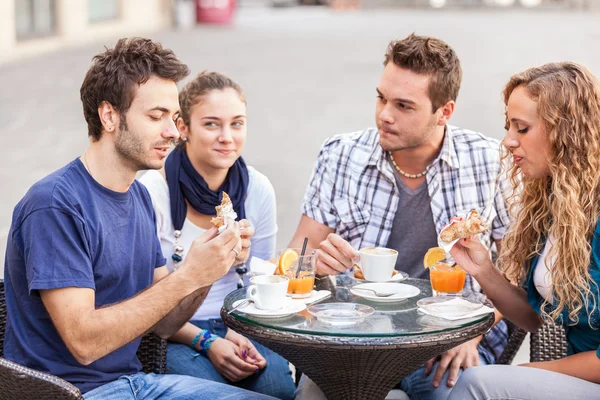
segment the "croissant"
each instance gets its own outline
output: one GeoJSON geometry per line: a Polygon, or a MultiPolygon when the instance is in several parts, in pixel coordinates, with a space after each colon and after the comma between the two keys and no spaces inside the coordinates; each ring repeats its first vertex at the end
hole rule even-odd
{"type": "Polygon", "coordinates": [[[452,223],[441,231],[440,236],[441,240],[448,243],[458,239],[470,237],[488,230],[488,226],[476,210],[472,210],[464,221],[460,221],[452,223]]]}
{"type": "Polygon", "coordinates": [[[234,221],[237,217],[237,214],[233,210],[233,206],[230,198],[226,192],[223,192],[223,196],[222,199],[221,204],[215,207],[217,213],[216,217],[212,218],[210,222],[216,227],[218,228],[222,227],[225,223],[225,217],[230,216],[234,221]]]}

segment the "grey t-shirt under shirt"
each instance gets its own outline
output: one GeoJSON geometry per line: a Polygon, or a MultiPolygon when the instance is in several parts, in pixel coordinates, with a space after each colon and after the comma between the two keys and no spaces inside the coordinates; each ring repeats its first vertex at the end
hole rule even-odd
{"type": "Polygon", "coordinates": [[[400,197],[398,208],[393,223],[391,234],[386,247],[399,251],[395,270],[404,271],[412,278],[420,278],[429,279],[429,270],[423,268],[423,257],[429,248],[437,246],[437,234],[432,214],[429,195],[426,182],[414,190],[408,187],[402,180],[394,167],[396,182],[400,197]]]}

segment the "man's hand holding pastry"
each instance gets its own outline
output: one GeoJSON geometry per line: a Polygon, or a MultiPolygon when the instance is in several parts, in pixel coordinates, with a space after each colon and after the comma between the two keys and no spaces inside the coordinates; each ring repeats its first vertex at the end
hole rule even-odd
{"type": "Polygon", "coordinates": [[[193,241],[183,265],[179,268],[186,271],[190,277],[199,283],[201,287],[206,287],[211,285],[226,274],[235,262],[236,258],[242,251],[242,241],[240,231],[240,224],[237,222],[228,223],[223,232],[219,235],[216,227],[210,229],[193,241]]]}

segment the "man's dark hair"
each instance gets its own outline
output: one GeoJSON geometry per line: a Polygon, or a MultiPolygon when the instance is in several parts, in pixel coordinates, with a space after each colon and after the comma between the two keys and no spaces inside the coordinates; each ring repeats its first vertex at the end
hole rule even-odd
{"type": "Polygon", "coordinates": [[[428,91],[429,97],[432,103],[433,112],[450,100],[456,101],[462,80],[462,71],[458,57],[452,48],[442,40],[430,37],[419,36],[413,33],[404,39],[390,42],[385,55],[384,66],[391,61],[397,66],[411,71],[417,74],[431,75],[428,91]]]}
{"type": "Polygon", "coordinates": [[[86,75],[80,90],[80,95],[83,105],[84,116],[88,124],[88,134],[95,142],[101,138],[102,126],[98,112],[99,106],[105,101],[109,103],[121,114],[123,122],[125,121],[125,114],[132,104],[138,85],[142,85],[152,76],[179,82],[189,74],[189,68],[179,60],[171,50],[163,48],[161,44],[145,38],[120,38],[113,49],[107,49],[93,58],[93,63],[86,75]]]}

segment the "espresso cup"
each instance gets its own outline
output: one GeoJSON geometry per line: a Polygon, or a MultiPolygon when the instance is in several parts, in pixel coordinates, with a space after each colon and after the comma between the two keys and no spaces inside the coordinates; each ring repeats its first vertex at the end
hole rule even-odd
{"type": "Polygon", "coordinates": [[[358,264],[362,270],[364,276],[366,280],[374,282],[384,282],[389,280],[392,276],[398,255],[397,251],[392,249],[380,247],[368,247],[360,250],[360,261],[358,264]]]}
{"type": "Polygon", "coordinates": [[[257,309],[266,310],[280,310],[287,302],[287,297],[286,297],[289,281],[288,277],[276,275],[271,275],[267,276],[255,276],[250,279],[251,286],[247,289],[247,297],[253,301],[257,309]]]}

